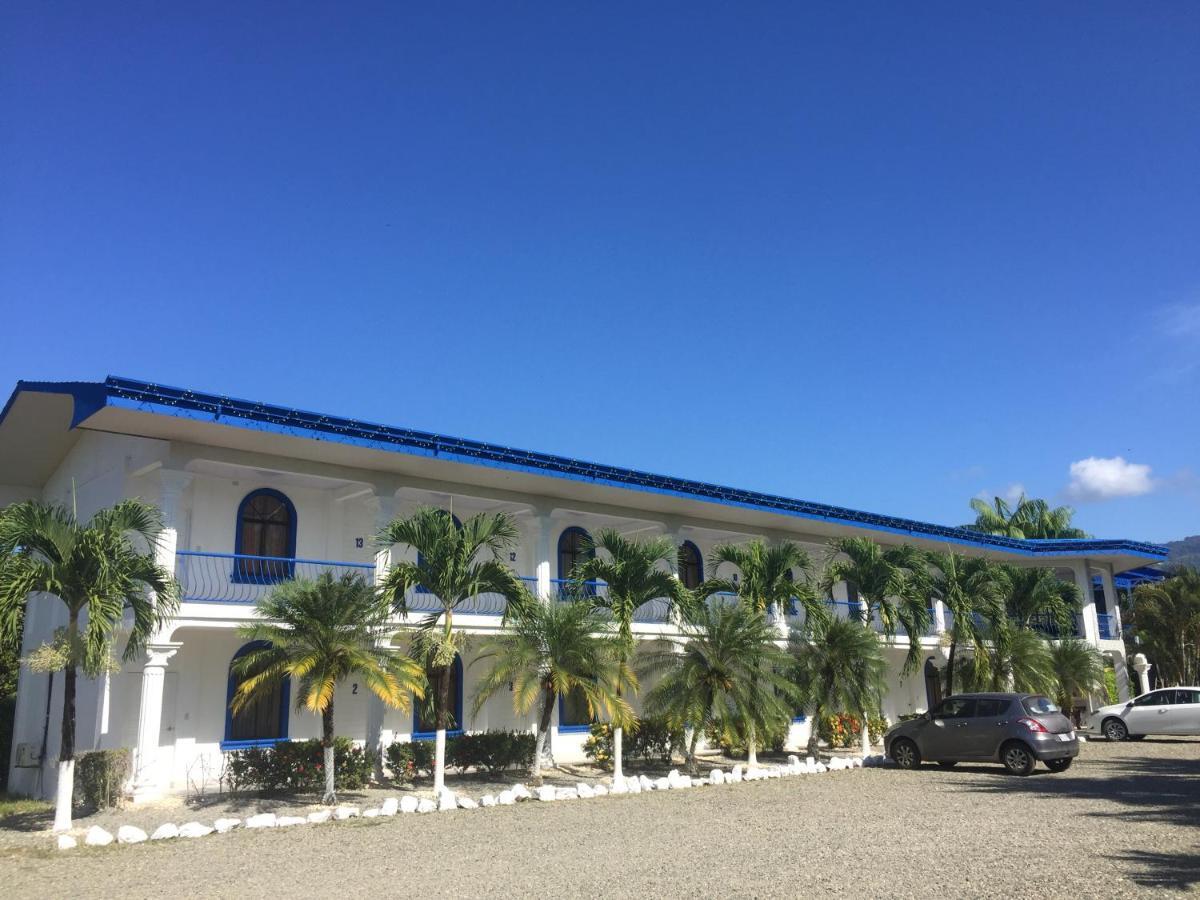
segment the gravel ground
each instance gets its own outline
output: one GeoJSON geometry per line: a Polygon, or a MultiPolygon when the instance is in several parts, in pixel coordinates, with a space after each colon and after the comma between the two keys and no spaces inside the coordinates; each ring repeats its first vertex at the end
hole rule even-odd
{"type": "Polygon", "coordinates": [[[923,896],[933,893],[976,896],[1130,896],[1151,888],[1187,890],[1200,884],[1200,739],[1152,740],[1127,744],[1088,743],[1072,770],[1055,776],[1044,769],[1025,779],[1006,776],[998,767],[961,765],[947,772],[930,766],[916,772],[870,769],[675,792],[392,818],[213,836],[202,839],[59,853],[19,845],[0,852],[7,896],[144,897],[349,894],[388,893],[604,896],[793,896],[812,893],[841,896],[923,896]]]}

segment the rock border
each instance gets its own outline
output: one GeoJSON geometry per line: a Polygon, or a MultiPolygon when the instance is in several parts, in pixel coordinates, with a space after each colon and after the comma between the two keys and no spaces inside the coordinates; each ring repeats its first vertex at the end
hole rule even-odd
{"type": "MultiPolygon", "coordinates": [[[[496,795],[488,794],[476,799],[443,788],[436,800],[409,795],[386,798],[379,807],[362,810],[358,807],[344,806],[313,812],[304,817],[271,812],[254,815],[245,819],[219,818],[210,826],[193,820],[184,824],[164,823],[148,836],[141,829],[126,825],[120,826],[115,837],[103,828],[92,825],[83,840],[87,846],[127,845],[165,840],[198,838],[243,829],[294,827],[359,818],[391,817],[401,815],[483,809],[529,801],[554,802],[742,783],[771,779],[895,765],[882,754],[863,757],[832,757],[826,765],[809,756],[803,763],[797,755],[789,755],[787,764],[752,767],[737,763],[727,773],[719,768],[712,769],[706,778],[693,777],[672,769],[667,776],[651,779],[645,775],[631,775],[613,780],[612,784],[580,782],[570,787],[541,786],[532,790],[520,782],[496,795]]],[[[78,841],[68,833],[54,836],[59,851],[77,848],[78,841]]]]}

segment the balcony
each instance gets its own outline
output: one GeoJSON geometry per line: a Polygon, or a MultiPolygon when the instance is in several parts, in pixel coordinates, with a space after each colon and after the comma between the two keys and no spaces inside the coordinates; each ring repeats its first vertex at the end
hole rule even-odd
{"type": "MultiPolygon", "coordinates": [[[[581,594],[576,583],[566,579],[551,579],[551,595],[562,602],[569,602],[580,599],[602,598],[606,595],[608,586],[603,582],[589,582],[584,585],[581,594]]],[[[638,607],[634,612],[633,622],[646,624],[665,624],[669,622],[669,602],[664,598],[652,600],[638,607]]]]}
{"type": "Polygon", "coordinates": [[[264,557],[191,551],[177,551],[176,576],[181,586],[183,600],[191,602],[254,604],[268,593],[275,584],[296,578],[314,579],[323,572],[330,571],[336,578],[346,574],[357,574],[370,584],[374,577],[374,565],[366,563],[273,557],[264,557]]]}
{"type": "MultiPolygon", "coordinates": [[[[506,598],[499,594],[484,593],[465,601],[454,609],[454,615],[504,616],[507,605],[506,598]]],[[[417,588],[409,591],[406,595],[407,608],[410,614],[418,617],[442,611],[443,607],[438,597],[433,593],[422,588],[417,588]]],[[[520,577],[529,592],[536,593],[536,578],[520,577]]]]}
{"type": "Polygon", "coordinates": [[[1071,624],[1065,628],[1057,620],[1047,614],[1043,613],[1036,616],[1030,621],[1030,626],[1033,630],[1053,639],[1081,637],[1079,614],[1073,612],[1071,616],[1071,624]]]}

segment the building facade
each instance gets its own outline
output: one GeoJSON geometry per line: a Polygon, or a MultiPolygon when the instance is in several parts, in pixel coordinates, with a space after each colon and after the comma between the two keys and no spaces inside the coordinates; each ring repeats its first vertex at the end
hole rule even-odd
{"type": "MultiPolygon", "coordinates": [[[[319,735],[319,717],[294,709],[287,686],[235,717],[230,712],[231,662],[248,648],[237,629],[254,615],[254,602],[279,580],[333,570],[374,578],[403,547],[378,552],[373,537],[383,525],[422,506],[437,506],[462,519],[480,511],[506,511],[520,523],[521,539],[507,561],[540,596],[552,600],[585,547],[582,537],[608,526],[630,535],[666,535],[683,550],[677,575],[690,585],[711,574],[704,566],[713,545],[759,538],[796,540],[819,562],[830,539],[850,535],[977,555],[1018,565],[1052,567],[1079,585],[1085,598],[1077,633],[1113,660],[1122,697],[1129,693],[1115,581],[1128,571],[1165,558],[1165,548],[1128,540],[1021,541],[399,428],[394,428],[118,378],[96,383],[20,382],[0,416],[0,504],[30,498],[76,507],[80,519],[125,497],[141,497],[161,507],[166,528],[157,553],[184,589],[179,614],[152,640],[145,657],[102,679],[80,679],[77,703],[77,749],[134,748],[134,797],[212,788],[220,778],[227,750],[319,735]]],[[[9,782],[12,792],[53,796],[62,681],[21,670],[9,782]]],[[[456,720],[465,730],[531,729],[534,719],[515,717],[509,695],[494,696],[474,716],[468,711],[481,671],[472,665],[484,639],[501,628],[504,598],[484,596],[454,619],[472,638],[454,668],[456,720]]],[[[894,637],[886,644],[893,675],[883,712],[891,719],[928,708],[934,674],[945,663],[943,610],[931,601],[934,626],[927,635],[894,637]],[[899,674],[910,639],[920,641],[926,666],[905,678],[899,674]]],[[[351,679],[337,692],[337,732],[375,747],[430,734],[419,713],[388,710],[351,679]]],[[[557,709],[550,737],[556,759],[580,758],[588,726],[583,711],[566,702],[557,709]]],[[[27,608],[23,653],[45,642],[66,619],[57,599],[34,595],[27,608]]],[[[636,634],[642,641],[670,641],[681,633],[657,600],[637,611],[636,634]]],[[[410,594],[410,625],[437,602],[418,588],[410,594]]],[[[830,600],[838,615],[851,616],[855,607],[845,585],[837,585],[830,600]]],[[[808,724],[798,714],[790,740],[806,741],[808,724]]]]}

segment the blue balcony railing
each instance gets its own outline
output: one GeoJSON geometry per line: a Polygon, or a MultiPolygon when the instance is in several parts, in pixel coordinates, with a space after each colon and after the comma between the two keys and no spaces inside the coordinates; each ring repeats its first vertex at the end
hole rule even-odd
{"type": "Polygon", "coordinates": [[[1065,627],[1048,613],[1042,613],[1033,617],[1030,622],[1030,628],[1051,638],[1081,637],[1079,614],[1072,613],[1069,625],[1065,627]]]}
{"type": "MultiPolygon", "coordinates": [[[[608,586],[603,581],[587,582],[581,587],[576,583],[567,579],[551,579],[551,595],[560,601],[586,600],[594,598],[602,598],[606,595],[608,586]]],[[[638,607],[634,612],[633,621],[648,624],[663,624],[669,622],[669,602],[664,598],[652,600],[638,607]]]]}
{"type": "Polygon", "coordinates": [[[266,595],[275,584],[295,578],[314,579],[323,572],[330,571],[337,577],[347,573],[361,575],[369,584],[373,579],[374,565],[367,563],[254,556],[193,551],[177,551],[176,576],[181,586],[183,600],[191,602],[207,602],[253,604],[266,595]]]}
{"type": "MultiPolygon", "coordinates": [[[[506,613],[507,603],[506,598],[499,594],[484,593],[471,598],[454,608],[454,615],[475,615],[502,616],[506,613]]],[[[412,589],[406,595],[407,608],[410,614],[418,617],[441,611],[443,606],[439,598],[433,593],[427,590],[412,589]]],[[[536,593],[536,578],[520,577],[531,593],[536,593]]]]}

